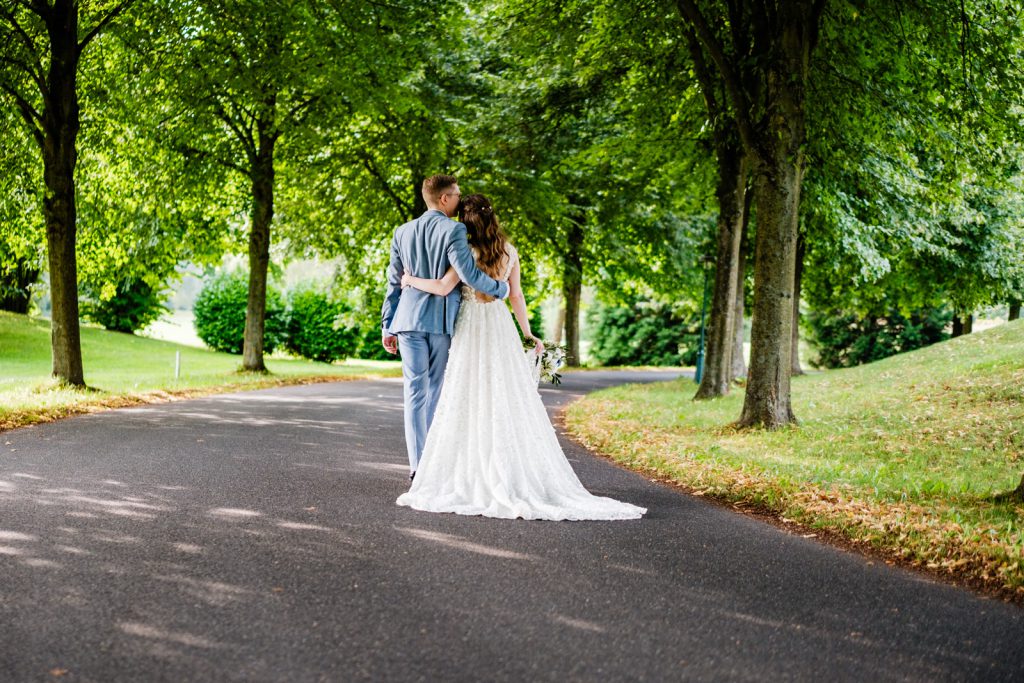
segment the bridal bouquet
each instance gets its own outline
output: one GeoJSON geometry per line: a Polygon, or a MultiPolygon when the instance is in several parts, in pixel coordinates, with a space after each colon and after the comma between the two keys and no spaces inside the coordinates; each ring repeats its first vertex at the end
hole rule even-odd
{"type": "Polygon", "coordinates": [[[565,365],[566,349],[564,345],[557,344],[550,342],[544,342],[544,351],[538,354],[535,350],[535,346],[532,340],[528,339],[523,341],[528,355],[532,356],[534,377],[537,382],[543,381],[558,386],[561,382],[561,376],[558,371],[565,365]]]}

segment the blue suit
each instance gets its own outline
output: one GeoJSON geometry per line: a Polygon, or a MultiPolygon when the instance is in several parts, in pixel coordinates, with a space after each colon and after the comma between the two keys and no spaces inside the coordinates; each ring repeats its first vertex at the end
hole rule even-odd
{"type": "Polygon", "coordinates": [[[441,390],[452,335],[461,300],[459,286],[446,296],[433,295],[413,288],[401,289],[403,271],[422,278],[441,279],[450,267],[454,267],[461,280],[474,289],[497,298],[506,298],[509,292],[508,283],[497,281],[479,270],[468,244],[466,227],[438,210],[429,210],[419,218],[399,227],[393,236],[387,278],[387,290],[382,309],[382,333],[398,336],[403,368],[405,407],[405,432],[411,471],[416,471],[441,390]]]}

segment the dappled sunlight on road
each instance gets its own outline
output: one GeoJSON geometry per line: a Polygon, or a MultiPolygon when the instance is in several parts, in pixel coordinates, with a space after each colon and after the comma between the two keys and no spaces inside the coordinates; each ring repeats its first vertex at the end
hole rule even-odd
{"type": "Polygon", "coordinates": [[[656,572],[646,569],[619,564],[612,563],[607,566],[611,569],[614,569],[625,572],[650,576],[657,576],[656,572]]]}
{"type": "MultiPolygon", "coordinates": [[[[122,472],[113,477],[38,476],[23,466],[17,472],[4,474],[5,487],[0,488],[0,567],[6,578],[0,589],[0,603],[14,623],[31,623],[30,615],[43,610],[57,614],[68,629],[89,623],[112,655],[123,657],[151,657],[188,664],[210,651],[236,651],[243,646],[226,640],[215,624],[256,622],[282,606],[282,592],[297,563],[317,562],[328,556],[337,567],[357,561],[362,552],[350,534],[319,521],[316,507],[295,505],[294,514],[275,514],[238,504],[209,505],[196,500],[196,488],[162,480],[141,485],[122,472]],[[217,617],[196,628],[181,620],[181,613],[201,614],[211,609],[217,617]],[[108,615],[96,623],[96,614],[108,615]],[[45,585],[45,596],[37,590],[45,585]]],[[[198,498],[209,501],[210,491],[203,491],[198,498]]]]}
{"type": "Polygon", "coordinates": [[[248,518],[261,516],[262,513],[256,511],[243,509],[231,508],[217,508],[209,511],[211,515],[228,518],[248,518]]]}
{"type": "Polygon", "coordinates": [[[381,471],[407,473],[409,470],[409,465],[402,463],[391,463],[372,461],[355,461],[348,464],[367,469],[381,471]]]}
{"type": "MultiPolygon", "coordinates": [[[[188,487],[165,485],[135,487],[121,480],[105,479],[59,482],[19,472],[22,476],[7,475],[11,480],[0,491],[0,515],[7,506],[31,505],[35,511],[32,516],[19,519],[6,514],[0,533],[0,555],[8,561],[38,568],[58,569],[75,562],[79,571],[95,569],[92,563],[109,559],[115,548],[138,547],[127,556],[121,554],[119,571],[146,575],[154,562],[186,560],[210,554],[207,549],[190,539],[194,523],[188,519],[199,512],[188,498],[188,487]]],[[[326,525],[300,518],[283,518],[247,508],[226,506],[207,508],[204,516],[216,525],[213,530],[226,542],[259,536],[261,543],[289,548],[296,554],[320,554],[326,541],[332,547],[351,546],[355,543],[348,534],[326,525]]]]}
{"type": "Polygon", "coordinates": [[[118,628],[128,635],[136,636],[175,643],[191,647],[208,648],[220,648],[224,646],[208,639],[183,632],[167,631],[144,624],[132,622],[123,622],[118,624],[118,628]]]}
{"type": "MultiPolygon", "coordinates": [[[[607,465],[566,443],[574,467],[594,493],[639,501],[651,510],[642,522],[534,525],[520,521],[411,513],[393,502],[408,485],[401,413],[401,380],[389,382],[294,388],[129,409],[9,433],[13,451],[0,464],[0,599],[8,632],[0,646],[26,643],[26,653],[66,651],[78,657],[45,665],[70,669],[67,680],[89,680],[88,672],[120,667],[121,680],[319,680],[347,680],[344,667],[359,667],[366,679],[391,680],[394,672],[411,671],[438,652],[465,662],[528,652],[523,668],[502,670],[511,680],[535,679],[534,652],[547,656],[545,672],[573,657],[562,678],[628,678],[616,664],[638,653],[637,679],[664,680],[707,652],[737,670],[757,671],[779,649],[829,661],[888,662],[910,680],[950,679],[949,673],[989,671],[993,665],[956,637],[934,629],[918,615],[938,613],[996,639],[998,619],[983,620],[954,591],[924,593],[883,567],[864,567],[861,559],[822,553],[809,540],[791,537],[607,465]],[[661,658],[668,668],[642,669],[661,658]]],[[[569,373],[566,388],[542,389],[549,407],[606,381],[597,373],[569,373]]]]}
{"type": "Polygon", "coordinates": [[[605,633],[607,629],[599,624],[586,620],[574,618],[559,614],[555,614],[550,618],[555,623],[572,627],[572,628],[584,631],[598,633],[605,633]]]}
{"type": "Polygon", "coordinates": [[[413,528],[395,527],[397,531],[420,539],[440,544],[447,547],[487,556],[527,561],[538,561],[540,557],[485,545],[469,541],[455,535],[413,528]]]}

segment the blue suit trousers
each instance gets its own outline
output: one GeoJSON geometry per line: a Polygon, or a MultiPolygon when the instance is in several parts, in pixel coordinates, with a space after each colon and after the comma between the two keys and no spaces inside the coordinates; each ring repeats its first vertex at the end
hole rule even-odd
{"type": "Polygon", "coordinates": [[[398,332],[404,383],[405,433],[411,472],[416,471],[440,395],[451,342],[451,335],[420,332],[398,332]]]}

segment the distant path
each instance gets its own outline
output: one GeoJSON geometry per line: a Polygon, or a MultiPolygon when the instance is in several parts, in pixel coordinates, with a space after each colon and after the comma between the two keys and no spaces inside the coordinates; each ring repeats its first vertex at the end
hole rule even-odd
{"type": "MultiPolygon", "coordinates": [[[[1024,611],[809,540],[645,480],[562,441],[576,471],[590,490],[650,507],[646,519],[628,522],[524,522],[425,514],[392,505],[407,485],[399,380],[291,387],[101,413],[0,434],[0,681],[152,681],[771,680],[1024,681],[1024,611]]],[[[552,409],[583,392],[623,382],[665,379],[664,373],[590,372],[567,375],[563,387],[542,392],[552,409]]]]}

